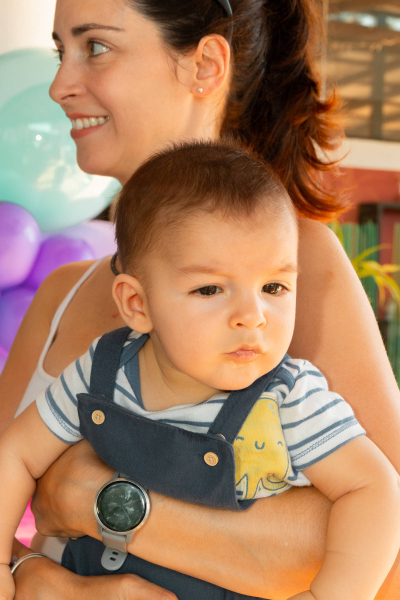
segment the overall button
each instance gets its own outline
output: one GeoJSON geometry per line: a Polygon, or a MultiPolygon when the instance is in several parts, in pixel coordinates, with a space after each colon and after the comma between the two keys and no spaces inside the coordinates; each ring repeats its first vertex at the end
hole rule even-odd
{"type": "Polygon", "coordinates": [[[95,424],[99,425],[101,424],[105,421],[105,417],[104,413],[100,410],[95,410],[92,414],[92,419],[95,424]]]}
{"type": "Polygon", "coordinates": [[[204,461],[210,466],[215,466],[218,464],[219,460],[218,456],[215,453],[211,452],[207,452],[204,456],[204,461]]]}

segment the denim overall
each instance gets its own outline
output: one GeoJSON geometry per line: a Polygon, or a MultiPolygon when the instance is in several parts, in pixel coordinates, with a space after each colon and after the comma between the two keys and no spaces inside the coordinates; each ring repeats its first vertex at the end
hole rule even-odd
{"type": "MultiPolygon", "coordinates": [[[[235,473],[235,462],[233,442],[256,401],[274,376],[280,365],[257,380],[249,388],[232,392],[226,400],[208,432],[204,434],[184,430],[172,425],[155,421],[136,415],[117,405],[113,401],[117,370],[132,359],[146,341],[147,335],[135,340],[122,355],[122,350],[130,329],[124,328],[103,335],[94,352],[89,393],[77,394],[81,433],[90,443],[99,457],[114,470],[124,474],[148,489],[163,495],[203,506],[239,511],[247,509],[255,500],[238,501],[236,496],[235,473]],[[105,415],[104,423],[98,425],[93,422],[91,413],[100,409],[105,415]],[[215,453],[219,460],[215,466],[209,466],[203,458],[207,452],[215,453]]],[[[181,600],[248,600],[254,598],[229,591],[212,584],[143,560],[130,554],[122,567],[117,573],[133,573],[174,593],[181,600]]],[[[63,555],[62,565],[79,575],[101,575],[110,574],[100,565],[104,546],[102,542],[87,536],[69,541],[63,555]]]]}

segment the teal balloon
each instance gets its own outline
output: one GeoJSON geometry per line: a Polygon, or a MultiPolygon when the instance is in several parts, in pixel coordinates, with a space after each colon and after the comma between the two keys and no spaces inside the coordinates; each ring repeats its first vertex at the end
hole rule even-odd
{"type": "Polygon", "coordinates": [[[8,84],[0,86],[0,201],[7,201],[20,205],[31,213],[43,232],[54,231],[75,225],[94,217],[107,207],[120,187],[114,179],[84,173],[77,165],[75,144],[70,136],[71,125],[61,108],[49,98],[48,91],[56,71],[56,61],[51,50],[20,50],[0,56],[0,80],[8,84]]]}

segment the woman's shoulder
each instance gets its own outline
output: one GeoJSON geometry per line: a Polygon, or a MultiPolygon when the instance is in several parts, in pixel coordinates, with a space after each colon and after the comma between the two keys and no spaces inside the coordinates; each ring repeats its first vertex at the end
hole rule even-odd
{"type": "Polygon", "coordinates": [[[341,248],[341,245],[337,237],[327,225],[318,221],[305,218],[299,218],[299,238],[301,242],[320,247],[322,251],[341,248]]]}
{"type": "Polygon", "coordinates": [[[48,317],[52,317],[55,313],[58,307],[70,291],[79,281],[96,261],[92,260],[88,261],[82,261],[66,264],[52,271],[42,283],[37,292],[33,302],[40,303],[43,308],[45,305],[48,317]]]}
{"type": "Polygon", "coordinates": [[[303,218],[299,219],[299,258],[300,270],[304,275],[304,272],[313,271],[314,275],[323,272],[327,278],[339,275],[342,270],[349,272],[353,270],[345,252],[338,238],[327,225],[317,221],[303,218]]]}

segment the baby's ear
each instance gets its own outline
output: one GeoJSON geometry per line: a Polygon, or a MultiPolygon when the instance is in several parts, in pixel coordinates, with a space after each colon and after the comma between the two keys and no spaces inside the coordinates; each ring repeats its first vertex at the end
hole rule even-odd
{"type": "Polygon", "coordinates": [[[153,328],[152,322],[148,313],[145,293],[142,286],[136,277],[125,274],[121,274],[115,277],[112,289],[113,297],[117,305],[120,314],[125,323],[132,329],[140,333],[149,333],[153,328]]]}

